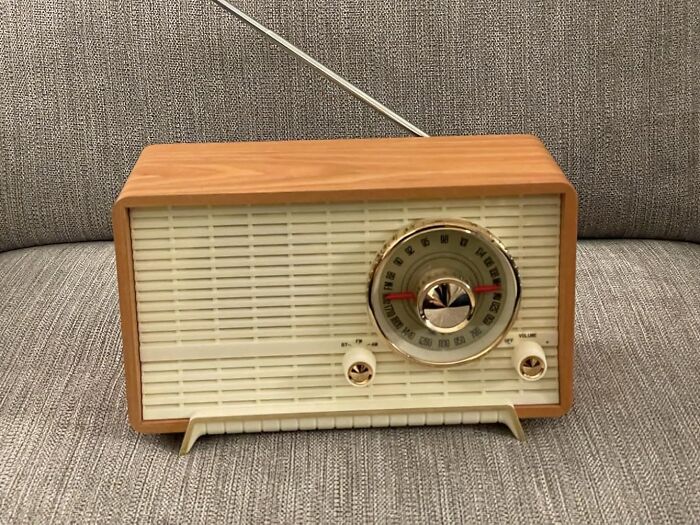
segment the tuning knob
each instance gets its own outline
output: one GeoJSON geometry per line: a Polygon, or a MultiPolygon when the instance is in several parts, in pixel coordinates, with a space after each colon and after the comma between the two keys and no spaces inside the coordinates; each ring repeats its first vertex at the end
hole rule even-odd
{"type": "Polygon", "coordinates": [[[439,333],[452,333],[460,330],[466,326],[471,319],[476,303],[475,294],[467,283],[451,276],[432,280],[422,286],[417,298],[418,316],[429,329],[439,333]]]}
{"type": "Polygon", "coordinates": [[[365,387],[371,384],[376,374],[377,365],[375,356],[368,348],[361,346],[354,346],[349,349],[344,356],[342,363],[344,374],[346,379],[352,386],[359,387],[365,387]]]}

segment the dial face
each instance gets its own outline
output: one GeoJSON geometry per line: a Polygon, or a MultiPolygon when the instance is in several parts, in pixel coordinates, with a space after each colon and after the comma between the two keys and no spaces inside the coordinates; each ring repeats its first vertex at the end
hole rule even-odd
{"type": "Polygon", "coordinates": [[[479,358],[498,344],[512,325],[520,301],[520,283],[516,265],[500,241],[487,230],[472,223],[460,220],[440,220],[415,223],[401,232],[381,250],[370,274],[369,291],[370,313],[379,332],[393,348],[408,358],[425,364],[443,366],[460,364],[479,358]]]}

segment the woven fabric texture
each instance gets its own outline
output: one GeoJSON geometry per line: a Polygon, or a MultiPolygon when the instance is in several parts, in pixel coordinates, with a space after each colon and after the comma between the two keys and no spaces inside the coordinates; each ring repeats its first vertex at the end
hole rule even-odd
{"type": "Polygon", "coordinates": [[[0,255],[0,456],[0,522],[240,523],[344,522],[613,523],[698,523],[700,519],[700,407],[697,398],[699,379],[700,295],[687,292],[700,289],[700,245],[658,241],[603,241],[580,243],[576,334],[575,407],[565,418],[524,422],[528,440],[520,444],[501,426],[471,426],[278,433],[202,438],[187,457],[177,457],[180,435],[140,436],[127,427],[112,243],[85,243],[18,250],[0,255]]]}
{"type": "MultiPolygon", "coordinates": [[[[581,198],[580,235],[700,240],[700,52],[700,2],[689,0],[627,0],[608,2],[541,0],[387,0],[306,0],[302,2],[239,0],[239,6],[433,135],[531,132],[541,137],[577,188],[581,198]]],[[[223,141],[400,135],[404,132],[298,63],[208,0],[38,0],[1,0],[0,11],[0,250],[47,243],[111,238],[110,207],[141,149],[147,144],[186,141],[223,141]]]]}

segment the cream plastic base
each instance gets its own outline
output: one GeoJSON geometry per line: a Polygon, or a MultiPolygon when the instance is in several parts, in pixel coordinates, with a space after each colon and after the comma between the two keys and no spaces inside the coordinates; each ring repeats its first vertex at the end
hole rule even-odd
{"type": "Polygon", "coordinates": [[[338,413],[328,416],[323,416],[316,414],[298,414],[293,417],[250,418],[249,416],[230,414],[211,415],[205,412],[197,414],[190,419],[180,450],[180,455],[188,454],[200,436],[207,435],[245,433],[250,432],[352,428],[367,428],[413,426],[465,424],[494,423],[505,424],[516,438],[521,441],[525,439],[525,434],[514,407],[510,404],[500,406],[458,407],[442,409],[438,411],[408,411],[367,410],[360,414],[350,412],[346,414],[338,413]]]}

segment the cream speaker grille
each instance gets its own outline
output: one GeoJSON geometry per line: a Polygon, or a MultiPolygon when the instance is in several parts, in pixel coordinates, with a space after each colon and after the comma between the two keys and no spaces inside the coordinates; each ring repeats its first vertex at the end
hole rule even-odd
{"type": "Polygon", "coordinates": [[[441,406],[541,405],[559,403],[558,354],[558,299],[561,202],[560,194],[457,199],[233,206],[177,206],[138,208],[129,210],[141,372],[143,420],[189,418],[202,409],[231,408],[244,412],[271,405],[285,413],[301,413],[327,405],[329,411],[374,406],[409,406],[413,402],[441,406]],[[367,280],[372,260],[391,235],[415,220],[456,216],[488,228],[502,241],[518,265],[522,284],[522,303],[509,337],[483,358],[466,366],[438,369],[407,361],[380,342],[367,314],[367,280]],[[546,377],[534,383],[520,380],[509,359],[516,334],[537,333],[548,362],[546,377]],[[359,340],[374,347],[378,372],[371,386],[359,389],[346,382],[341,365],[346,346],[359,340]]]}

